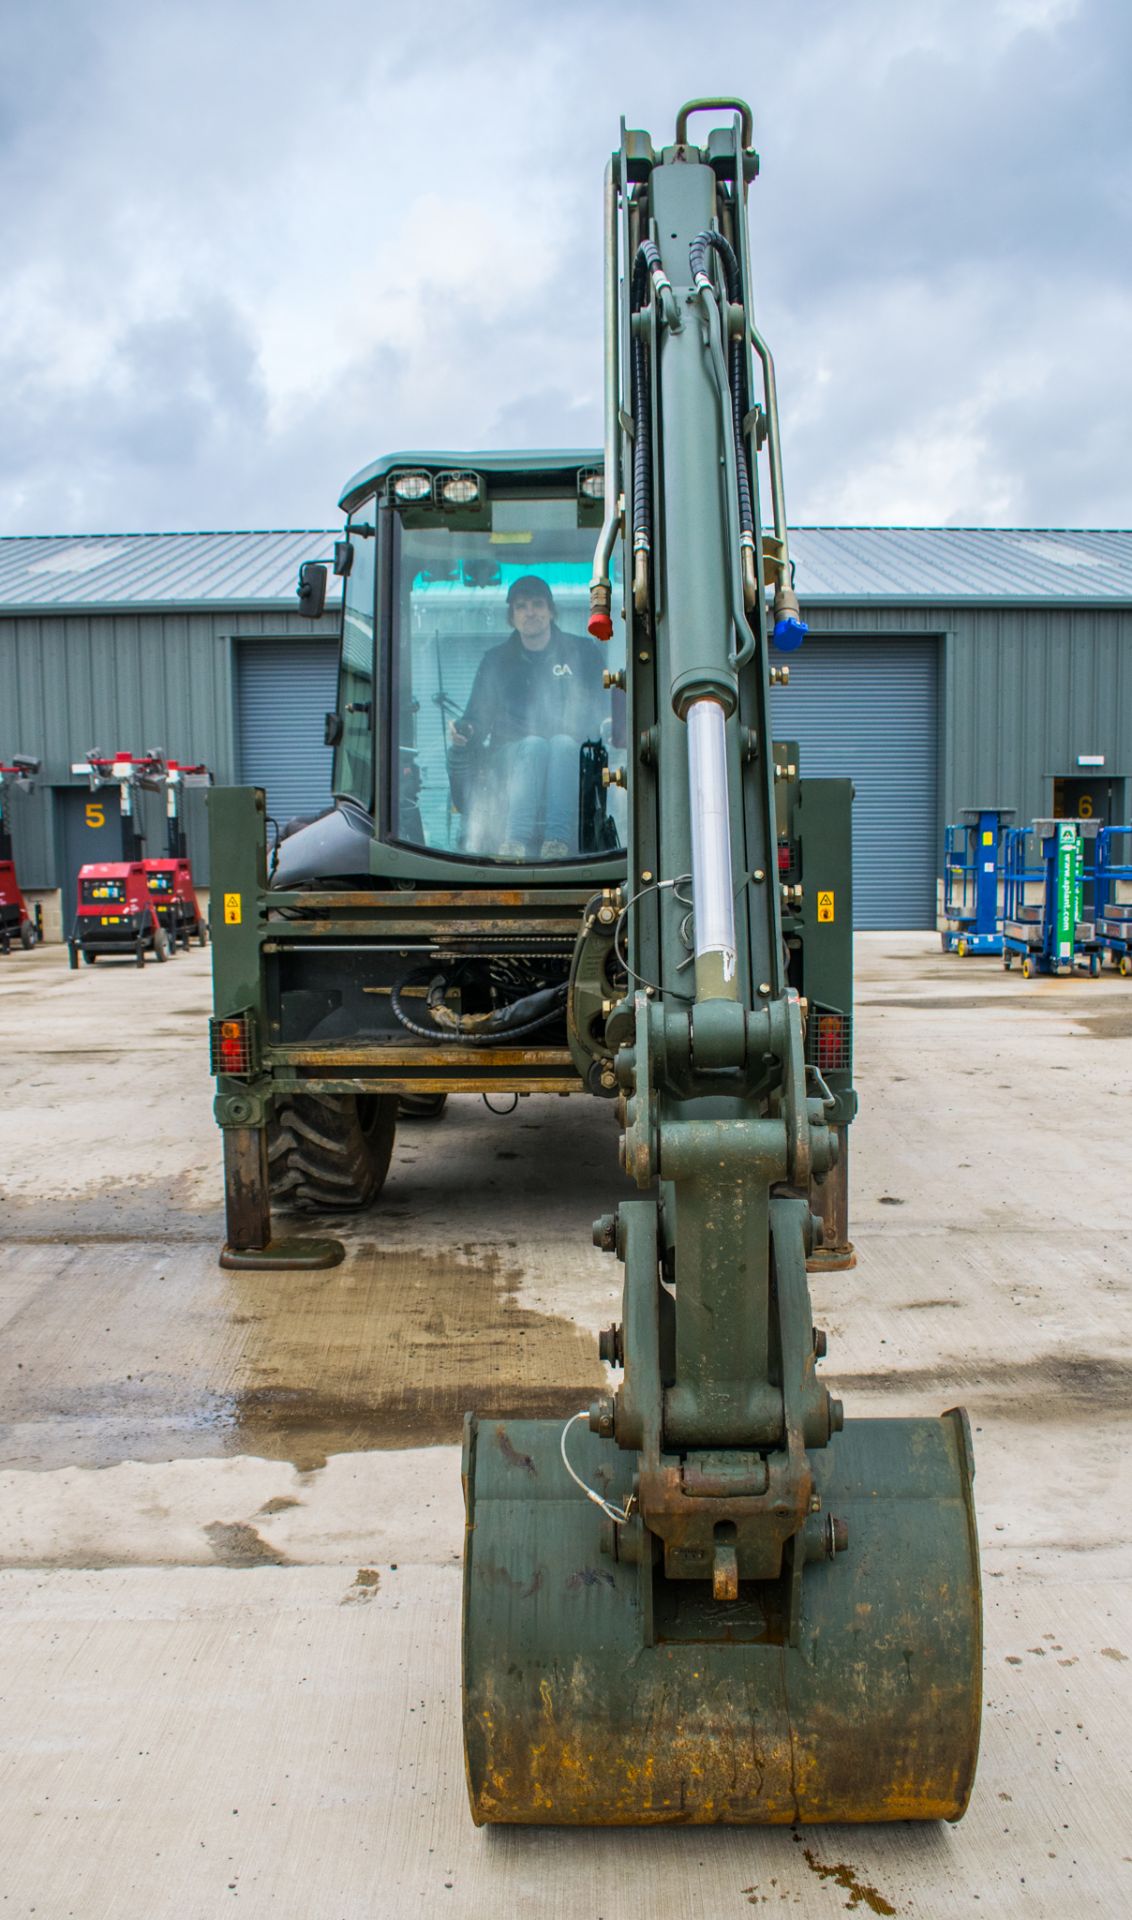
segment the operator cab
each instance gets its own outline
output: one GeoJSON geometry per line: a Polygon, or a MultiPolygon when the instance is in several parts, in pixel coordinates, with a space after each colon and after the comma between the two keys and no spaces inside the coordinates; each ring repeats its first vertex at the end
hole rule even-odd
{"type": "MultiPolygon", "coordinates": [[[[341,499],[349,521],[334,564],[345,576],[338,712],[328,719],[328,738],[335,747],[333,786],[339,809],[364,810],[382,847],[372,870],[421,872],[422,855],[466,868],[568,868],[621,860],[626,827],[619,776],[625,760],[625,693],[611,681],[624,668],[624,629],[615,582],[614,640],[602,646],[586,632],[594,548],[603,513],[603,472],[598,455],[455,455],[391,456],[355,477],[341,499]]],[[[283,861],[292,866],[291,841],[283,842],[283,861]]]]}

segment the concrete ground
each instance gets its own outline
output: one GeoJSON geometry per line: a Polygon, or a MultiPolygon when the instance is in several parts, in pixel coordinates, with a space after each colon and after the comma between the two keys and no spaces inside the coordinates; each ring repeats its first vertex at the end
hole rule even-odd
{"type": "Polygon", "coordinates": [[[1132,984],[1117,979],[1023,982],[991,961],[945,959],[927,935],[859,940],[858,1073],[863,1112],[854,1130],[854,1272],[814,1279],[816,1317],[831,1335],[827,1374],[854,1413],[934,1412],[962,1400],[975,1426],[987,1625],[983,1751],[971,1810],[957,1828],[630,1831],[474,1830],[466,1809],[459,1716],[459,1419],[466,1406],[558,1416],[585,1404],[601,1377],[593,1336],[615,1308],[619,1269],[590,1246],[589,1222],[622,1192],[611,1114],[586,1102],[530,1098],[505,1118],[466,1098],[438,1125],[403,1125],[383,1204],[346,1228],[348,1261],[328,1275],[222,1275],[218,1159],[203,1038],[208,956],[71,973],[51,949],[0,959],[0,1039],[7,1070],[0,1129],[0,1909],[8,1914],[194,1920],[224,1911],[323,1920],[429,1912],[510,1920],[714,1920],[764,1906],[816,1917],[836,1914],[1110,1916],[1132,1911],[1130,1508],[1132,984]]]}

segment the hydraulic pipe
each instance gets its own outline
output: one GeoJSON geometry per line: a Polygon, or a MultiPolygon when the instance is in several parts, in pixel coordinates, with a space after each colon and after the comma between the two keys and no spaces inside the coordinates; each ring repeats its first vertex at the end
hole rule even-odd
{"type": "Polygon", "coordinates": [[[751,340],[762,366],[766,412],[772,507],[775,538],[775,564],[776,578],[774,594],[775,639],[791,648],[800,643],[808,629],[801,619],[799,605],[792,585],[774,366],[770,349],[751,318],[749,325],[751,340]]]}
{"type": "Polygon", "coordinates": [[[604,517],[596,548],[590,591],[589,633],[601,641],[612,638],[612,593],[609,568],[619,524],[618,483],[620,431],[618,405],[619,381],[618,350],[618,193],[613,159],[606,166],[604,189],[605,239],[604,252],[604,517]]]}
{"type": "Polygon", "coordinates": [[[726,740],[726,716],[720,702],[707,696],[692,702],[687,709],[688,752],[691,824],[696,999],[737,999],[738,989],[726,740]]]}

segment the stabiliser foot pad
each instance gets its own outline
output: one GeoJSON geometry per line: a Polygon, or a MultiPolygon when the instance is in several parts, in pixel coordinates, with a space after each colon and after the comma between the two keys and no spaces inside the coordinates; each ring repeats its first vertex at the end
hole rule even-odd
{"type": "Polygon", "coordinates": [[[274,1238],[263,1249],[234,1249],[225,1243],[219,1258],[220,1267],[228,1270],[247,1271],[285,1269],[298,1270],[324,1269],[339,1264],[345,1257],[345,1248],[341,1242],[331,1237],[274,1238]]]}
{"type": "MultiPolygon", "coordinates": [[[[824,1512],[847,1523],[847,1551],[804,1567],[799,1624],[791,1644],[780,1612],[762,1606],[758,1584],[736,1602],[712,1603],[706,1583],[667,1582],[660,1570],[615,1559],[603,1546],[603,1518],[566,1476],[559,1450],[559,1422],[467,1420],[465,1454],[464,1735],[471,1810],[477,1824],[624,1825],[674,1823],[773,1824],[958,1819],[967,1805],[977,1760],[981,1701],[981,1612],[969,1434],[965,1416],[959,1410],[937,1419],[857,1420],[810,1457],[824,1512]]],[[[570,1434],[571,1460],[587,1482],[615,1502],[628,1494],[637,1459],[578,1425],[570,1434]]]]}

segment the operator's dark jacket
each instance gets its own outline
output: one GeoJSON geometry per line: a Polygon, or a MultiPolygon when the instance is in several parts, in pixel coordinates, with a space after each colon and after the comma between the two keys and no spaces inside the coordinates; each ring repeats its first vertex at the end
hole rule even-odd
{"type": "Polygon", "coordinates": [[[531,735],[546,738],[564,734],[580,743],[599,738],[603,714],[602,687],[602,658],[595,641],[565,632],[553,624],[545,648],[534,652],[524,646],[517,632],[482,656],[465,713],[456,726],[476,746],[499,746],[531,735]]]}

